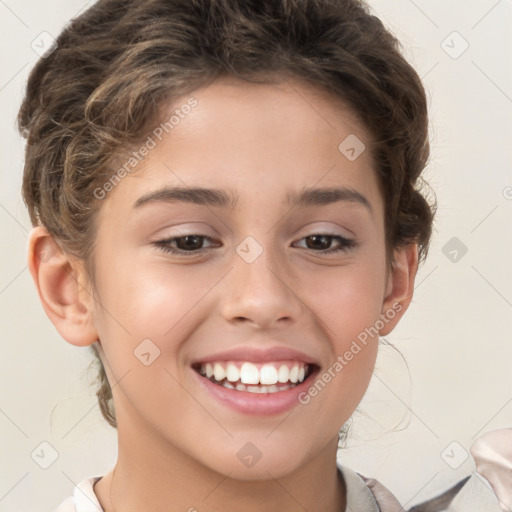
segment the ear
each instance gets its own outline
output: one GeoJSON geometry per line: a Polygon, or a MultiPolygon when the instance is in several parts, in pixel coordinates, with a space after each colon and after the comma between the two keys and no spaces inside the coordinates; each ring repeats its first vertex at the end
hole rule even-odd
{"type": "Polygon", "coordinates": [[[408,307],[413,297],[415,279],[418,266],[418,244],[410,244],[394,251],[394,261],[390,270],[388,280],[386,294],[382,308],[381,315],[384,325],[379,331],[380,336],[384,336],[390,333],[396,326],[408,307]]]}
{"type": "Polygon", "coordinates": [[[89,290],[82,262],[64,252],[44,227],[39,226],[32,229],[29,238],[28,265],[43,307],[47,315],[61,336],[71,344],[79,346],[89,346],[99,339],[92,320],[92,308],[94,301],[91,290],[89,290]]]}

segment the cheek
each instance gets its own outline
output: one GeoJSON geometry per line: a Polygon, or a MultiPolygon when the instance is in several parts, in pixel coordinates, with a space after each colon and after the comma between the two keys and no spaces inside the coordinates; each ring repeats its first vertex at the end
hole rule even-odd
{"type": "MultiPolygon", "coordinates": [[[[180,430],[181,426],[174,421],[178,412],[198,424],[208,422],[208,417],[184,389],[181,383],[188,368],[184,366],[181,348],[183,343],[202,320],[198,315],[204,315],[202,300],[205,294],[219,279],[210,272],[200,271],[192,266],[181,266],[174,269],[165,263],[142,265],[132,262],[118,262],[115,269],[99,273],[101,307],[97,308],[97,318],[98,330],[108,362],[107,372],[112,376],[111,382],[121,381],[114,391],[116,404],[122,417],[134,419],[140,416],[155,424],[166,425],[165,429],[180,430]]],[[[220,429],[214,422],[208,428],[220,429]]]]}
{"type": "Polygon", "coordinates": [[[160,336],[172,329],[178,319],[187,314],[201,298],[215,280],[205,271],[200,271],[192,266],[178,266],[167,265],[163,262],[139,265],[134,261],[118,263],[115,269],[107,270],[98,277],[101,283],[100,296],[104,311],[102,317],[107,323],[111,323],[114,319],[123,320],[125,328],[146,336],[151,334],[160,336]]]}
{"type": "Polygon", "coordinates": [[[98,273],[99,297],[95,314],[95,323],[106,354],[116,370],[116,375],[123,374],[140,361],[134,360],[134,354],[146,347],[158,354],[157,362],[174,372],[178,371],[183,362],[180,351],[182,342],[192,334],[194,329],[204,318],[204,299],[209,290],[213,288],[218,280],[218,275],[206,267],[202,269],[193,265],[172,266],[163,261],[150,264],[139,264],[135,261],[119,261],[115,268],[104,268],[98,273]]]}
{"type": "Polygon", "coordinates": [[[378,321],[380,317],[385,287],[385,267],[376,260],[371,264],[364,263],[361,258],[360,264],[344,269],[332,270],[323,277],[317,274],[314,287],[306,290],[305,294],[311,298],[309,304],[315,305],[311,308],[320,322],[324,335],[330,342],[332,351],[330,363],[315,380],[316,384],[314,393],[325,393],[322,400],[331,405],[316,411],[321,416],[335,415],[343,423],[357,406],[367,388],[371,378],[378,350],[378,321]]]}
{"type": "Polygon", "coordinates": [[[376,322],[380,315],[384,297],[386,283],[384,266],[377,261],[366,262],[361,257],[359,263],[345,267],[327,269],[321,272],[316,272],[314,279],[306,278],[303,285],[305,301],[320,319],[326,333],[333,341],[333,346],[339,351],[343,350],[347,342],[357,337],[359,333],[376,322]]]}

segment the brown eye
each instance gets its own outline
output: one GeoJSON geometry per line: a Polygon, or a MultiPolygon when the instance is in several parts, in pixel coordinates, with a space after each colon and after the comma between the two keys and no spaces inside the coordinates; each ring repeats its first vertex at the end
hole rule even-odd
{"type": "Polygon", "coordinates": [[[345,251],[349,250],[357,245],[355,241],[338,235],[322,234],[315,234],[301,239],[306,241],[306,248],[324,254],[345,251]],[[333,241],[338,241],[337,246],[332,248],[333,241]]]}
{"type": "Polygon", "coordinates": [[[210,249],[212,247],[203,247],[204,242],[207,241],[212,244],[215,242],[213,238],[203,235],[191,234],[193,235],[187,235],[169,238],[167,239],[154,242],[154,244],[165,252],[180,254],[184,254],[188,253],[191,254],[196,253],[210,249]]]}
{"type": "Polygon", "coordinates": [[[306,237],[307,243],[308,248],[324,250],[329,249],[334,238],[326,235],[311,235],[313,236],[306,237]]]}
{"type": "Polygon", "coordinates": [[[176,238],[177,243],[176,244],[178,249],[188,251],[192,251],[196,250],[201,249],[202,244],[204,237],[196,235],[187,235],[187,236],[176,238]]]}

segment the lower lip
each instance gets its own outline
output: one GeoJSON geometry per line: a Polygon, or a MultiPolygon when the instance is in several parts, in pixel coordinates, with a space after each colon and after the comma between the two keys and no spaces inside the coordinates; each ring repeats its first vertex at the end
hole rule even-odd
{"type": "Polygon", "coordinates": [[[273,393],[253,393],[229,389],[214,383],[194,370],[192,369],[200,384],[215,398],[225,405],[239,412],[246,414],[264,416],[276,415],[287,411],[300,404],[299,399],[299,395],[307,391],[314,375],[318,370],[310,374],[306,380],[292,388],[286,390],[273,393]]]}

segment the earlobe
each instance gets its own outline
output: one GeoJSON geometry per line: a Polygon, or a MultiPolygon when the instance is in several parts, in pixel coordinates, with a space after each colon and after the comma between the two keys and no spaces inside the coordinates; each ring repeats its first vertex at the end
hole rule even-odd
{"type": "Polygon", "coordinates": [[[413,297],[415,279],[418,266],[418,244],[410,244],[394,251],[394,263],[390,272],[386,294],[383,304],[381,316],[383,319],[384,326],[379,332],[380,336],[384,336],[390,333],[396,326],[408,307],[413,297]]]}
{"type": "Polygon", "coordinates": [[[92,319],[92,313],[93,299],[90,291],[86,287],[85,276],[83,265],[64,251],[55,241],[44,227],[39,226],[32,229],[29,239],[28,258],[28,265],[44,310],[62,337],[71,344],[79,346],[87,346],[93,344],[98,338],[92,319]]]}

